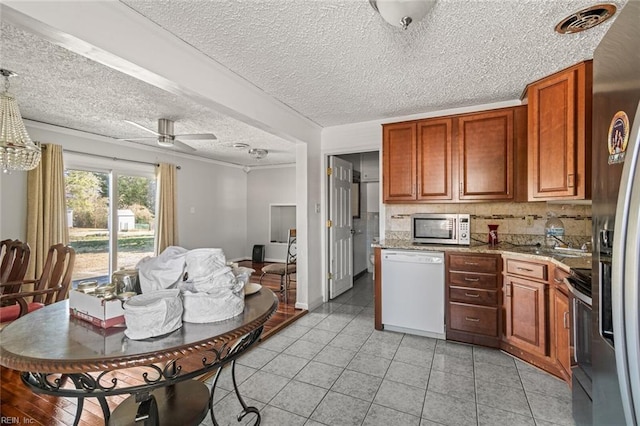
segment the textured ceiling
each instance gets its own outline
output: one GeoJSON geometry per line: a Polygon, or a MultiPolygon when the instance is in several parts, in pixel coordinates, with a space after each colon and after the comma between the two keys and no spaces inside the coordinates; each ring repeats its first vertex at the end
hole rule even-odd
{"type": "Polygon", "coordinates": [[[366,0],[320,1],[280,0],[201,1],[124,0],[128,5],[323,127],[470,105],[517,99],[527,83],[585,59],[590,59],[608,24],[580,34],[560,35],[554,32],[555,24],[571,13],[594,4],[593,0],[439,0],[426,19],[405,31],[389,25],[380,18],[366,0]]]}
{"type": "Polygon", "coordinates": [[[129,120],[157,131],[157,118],[166,118],[175,120],[174,130],[176,134],[195,133],[214,133],[218,139],[214,141],[184,141],[197,150],[193,155],[246,166],[290,164],[295,162],[295,152],[293,144],[254,127],[147,84],[59,47],[3,22],[0,28],[1,65],[19,74],[11,80],[10,90],[18,100],[22,116],[27,119],[115,138],[137,138],[152,137],[147,141],[130,142],[156,147],[154,136],[123,121],[129,120]],[[254,148],[262,148],[270,151],[266,158],[257,160],[248,155],[248,148],[240,150],[232,147],[233,143],[244,143],[254,148]]]}
{"type": "MultiPolygon", "coordinates": [[[[518,99],[526,84],[591,56],[611,21],[583,33],[562,36],[554,32],[554,26],[568,14],[596,3],[585,0],[439,0],[426,18],[403,31],[384,22],[365,0],[328,0],[147,1],[125,0],[124,4],[304,116],[323,127],[423,113],[445,109],[518,99]]],[[[153,128],[158,117],[176,119],[176,133],[215,133],[220,141],[191,144],[198,149],[197,155],[240,164],[277,164],[294,161],[293,144],[224,115],[93,62],[3,23],[1,65],[22,74],[11,84],[26,118],[114,137],[139,137],[148,135],[121,121],[128,119],[153,128]],[[236,141],[274,151],[259,163],[229,146],[236,141]]],[[[626,0],[612,0],[620,7],[626,0]]]]}

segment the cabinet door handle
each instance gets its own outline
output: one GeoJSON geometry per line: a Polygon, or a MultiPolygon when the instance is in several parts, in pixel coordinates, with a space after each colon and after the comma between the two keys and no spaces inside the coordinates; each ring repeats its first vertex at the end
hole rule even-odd
{"type": "Polygon", "coordinates": [[[478,318],[465,317],[466,322],[467,321],[474,322],[478,322],[481,320],[478,318]]]}
{"type": "Polygon", "coordinates": [[[565,311],[563,315],[563,324],[565,329],[570,329],[569,324],[569,312],[567,311],[565,311]]]}
{"type": "Polygon", "coordinates": [[[473,262],[466,262],[465,260],[464,264],[466,265],[475,266],[479,266],[479,263],[473,262]]]}
{"type": "Polygon", "coordinates": [[[471,278],[465,277],[464,280],[470,282],[477,282],[481,280],[478,278],[471,278]]]}
{"type": "Polygon", "coordinates": [[[533,272],[533,270],[528,268],[521,267],[517,267],[518,270],[529,272],[533,272]]]}
{"type": "Polygon", "coordinates": [[[478,298],[481,296],[479,294],[465,293],[465,296],[469,297],[478,298]]]}
{"type": "Polygon", "coordinates": [[[573,174],[568,174],[567,177],[567,186],[570,188],[574,187],[575,183],[575,178],[574,180],[575,175],[573,174]]]}
{"type": "Polygon", "coordinates": [[[507,285],[505,288],[505,296],[507,297],[511,297],[510,285],[507,285]]]}

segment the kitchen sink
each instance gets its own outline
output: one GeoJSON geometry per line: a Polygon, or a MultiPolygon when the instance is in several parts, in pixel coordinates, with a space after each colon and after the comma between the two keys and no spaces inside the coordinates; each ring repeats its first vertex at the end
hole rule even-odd
{"type": "Polygon", "coordinates": [[[555,247],[555,248],[551,250],[555,256],[570,257],[586,257],[591,256],[591,252],[586,250],[570,248],[555,247]]]}

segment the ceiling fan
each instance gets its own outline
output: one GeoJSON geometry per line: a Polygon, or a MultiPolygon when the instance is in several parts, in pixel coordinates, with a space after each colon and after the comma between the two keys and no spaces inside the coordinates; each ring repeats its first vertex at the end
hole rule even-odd
{"type": "Polygon", "coordinates": [[[176,135],[174,132],[174,121],[168,119],[162,118],[158,120],[158,130],[155,131],[129,120],[123,120],[126,122],[139,128],[155,135],[154,137],[134,138],[124,138],[118,140],[131,141],[146,140],[156,138],[159,146],[170,148],[176,148],[185,151],[192,152],[197,150],[181,141],[186,140],[215,140],[217,139],[215,135],[210,133],[200,134],[182,134],[176,135]]]}

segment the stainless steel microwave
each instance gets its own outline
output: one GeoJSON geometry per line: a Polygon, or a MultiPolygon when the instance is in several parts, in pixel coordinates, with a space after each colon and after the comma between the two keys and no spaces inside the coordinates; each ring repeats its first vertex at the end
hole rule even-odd
{"type": "Polygon", "coordinates": [[[411,215],[411,234],[413,243],[424,244],[439,244],[470,245],[470,214],[431,214],[423,213],[411,215]]]}

